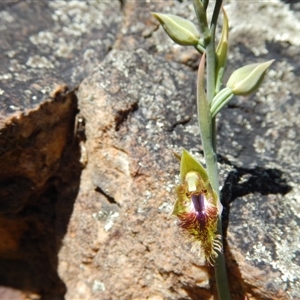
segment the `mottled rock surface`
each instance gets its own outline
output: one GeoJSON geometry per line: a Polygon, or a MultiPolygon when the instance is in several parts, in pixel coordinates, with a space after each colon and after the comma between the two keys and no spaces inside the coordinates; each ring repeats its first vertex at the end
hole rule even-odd
{"type": "MultiPolygon", "coordinates": [[[[174,46],[148,11],[171,13],[195,20],[191,3],[187,1],[105,1],[81,2],[77,1],[21,2],[0,5],[1,50],[0,83],[1,102],[0,107],[0,232],[0,285],[22,289],[25,298],[28,291],[49,299],[94,299],[216,299],[212,268],[207,266],[194,254],[179,232],[175,222],[167,216],[174,200],[174,187],[178,182],[178,163],[171,152],[186,148],[203,162],[195,108],[195,71],[199,58],[193,49],[174,46]],[[47,97],[55,83],[67,83],[72,91],[47,97]],[[74,137],[74,126],[77,101],[81,117],[86,122],[74,137]],[[72,88],[78,85],[77,98],[72,88]]],[[[300,110],[299,6],[278,1],[266,2],[244,2],[228,1],[225,5],[231,24],[230,55],[227,76],[236,68],[247,63],[276,59],[261,88],[254,96],[234,98],[218,117],[218,143],[220,176],[224,209],[224,229],[226,233],[226,255],[233,299],[285,299],[300,299],[299,227],[300,222],[299,173],[300,152],[298,131],[300,126],[298,115],[300,110]]]]}
{"type": "Polygon", "coordinates": [[[185,83],[193,80],[193,73],[184,67],[154,58],[141,49],[134,53],[126,51],[114,50],[109,54],[96,72],[81,83],[78,93],[80,112],[86,119],[86,150],[88,154],[88,163],[82,173],[80,190],[69,227],[70,235],[65,238],[65,245],[59,256],[63,266],[60,272],[71,284],[67,295],[68,299],[74,299],[77,295],[81,297],[109,299],[145,299],[153,297],[181,299],[190,295],[194,299],[198,293],[207,298],[210,294],[206,269],[189,251],[187,245],[183,244],[173,221],[167,218],[172,201],[177,162],[170,151],[177,150],[175,140],[179,138],[175,133],[174,128],[192,116],[193,99],[191,86],[185,83]],[[75,265],[68,260],[70,254],[77,259],[75,265]],[[172,100],[167,102],[168,95],[173,95],[172,100]],[[182,103],[181,99],[186,96],[186,103],[182,103]]]}
{"type": "Polygon", "coordinates": [[[113,46],[121,19],[120,5],[117,0],[112,3],[97,1],[91,3],[83,1],[3,1],[0,12],[1,22],[0,28],[1,38],[0,94],[1,100],[0,108],[6,115],[22,110],[34,108],[42,101],[45,95],[49,94],[56,84],[64,83],[76,87],[80,82],[105,56],[113,46]]]}
{"type": "MultiPolygon", "coordinates": [[[[33,293],[38,297],[53,299],[62,299],[66,291],[66,286],[57,273],[58,259],[57,255],[67,228],[79,185],[80,174],[82,167],[79,161],[79,146],[74,133],[75,116],[77,112],[77,100],[72,87],[77,86],[93,67],[103,59],[115,40],[116,28],[120,21],[121,11],[115,12],[115,4],[96,2],[92,5],[79,1],[64,2],[58,1],[2,1],[0,5],[0,33],[1,37],[0,54],[1,61],[0,68],[0,264],[0,285],[13,287],[24,291],[24,298],[33,293]],[[66,82],[70,87],[69,93],[63,84],[58,89],[54,86],[66,82]]],[[[12,293],[3,291],[2,294],[12,293]]]]}

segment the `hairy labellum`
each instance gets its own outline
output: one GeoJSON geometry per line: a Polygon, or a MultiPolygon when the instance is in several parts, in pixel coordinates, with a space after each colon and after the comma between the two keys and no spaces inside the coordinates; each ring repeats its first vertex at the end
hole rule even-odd
{"type": "Polygon", "coordinates": [[[213,265],[214,261],[218,254],[218,251],[222,252],[222,244],[220,238],[216,233],[218,217],[217,196],[215,192],[213,191],[209,182],[202,179],[199,173],[193,171],[187,173],[185,177],[185,181],[177,187],[176,191],[177,193],[177,199],[172,213],[178,217],[179,221],[179,225],[183,232],[187,235],[189,240],[193,243],[193,249],[199,249],[209,263],[213,265]]]}

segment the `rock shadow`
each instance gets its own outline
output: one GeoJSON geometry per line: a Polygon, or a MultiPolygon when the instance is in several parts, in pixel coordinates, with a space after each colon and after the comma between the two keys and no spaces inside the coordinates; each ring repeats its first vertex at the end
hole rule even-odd
{"type": "MultiPolygon", "coordinates": [[[[277,194],[285,195],[293,189],[291,187],[287,182],[285,174],[281,171],[277,169],[268,169],[257,167],[252,169],[242,168],[234,166],[235,170],[230,172],[227,177],[221,192],[221,201],[223,205],[222,222],[223,220],[224,250],[228,266],[227,266],[231,292],[237,299],[244,299],[246,290],[251,290],[251,286],[247,287],[242,278],[242,276],[235,258],[226,241],[227,231],[230,215],[230,204],[238,198],[253,193],[258,193],[262,195],[277,194]]],[[[266,300],[270,300],[272,299],[263,298],[266,300]]],[[[225,163],[230,164],[227,160],[225,163]]],[[[220,160],[225,161],[221,157],[220,160]]],[[[254,291],[252,295],[256,295],[254,291]]]]}
{"type": "Polygon", "coordinates": [[[2,137],[12,131],[10,127],[15,127],[18,121],[17,131],[14,138],[22,143],[17,143],[20,153],[25,160],[18,164],[13,165],[17,160],[13,155],[16,150],[13,145],[7,146],[0,156],[0,161],[4,167],[4,171],[0,173],[0,285],[17,289],[22,291],[26,294],[38,294],[41,299],[63,299],[66,292],[66,285],[60,278],[57,271],[58,263],[58,254],[63,238],[67,231],[68,224],[72,213],[75,200],[78,193],[82,166],[79,161],[80,155],[79,141],[74,138],[74,124],[77,111],[77,98],[73,92],[68,100],[62,98],[55,102],[46,101],[41,108],[20,119],[2,130],[2,137]],[[47,165],[29,171],[25,168],[34,165],[32,151],[36,156],[36,164],[40,162],[40,157],[44,155],[44,149],[49,156],[49,160],[42,158],[43,162],[52,162],[47,165]],[[20,137],[24,128],[23,124],[33,122],[34,133],[22,142],[20,137]],[[62,149],[57,160],[51,161],[51,152],[55,156],[56,149],[62,149]],[[11,155],[11,160],[3,163],[5,155],[11,155]],[[50,126],[48,120],[54,120],[50,126]],[[47,167],[47,174],[42,173],[47,167]],[[60,111],[58,110],[61,106],[65,107],[60,111]],[[46,127],[50,130],[45,133],[46,127]],[[39,175],[42,181],[37,180],[39,175]],[[38,119],[34,118],[38,114],[38,119]],[[36,170],[41,170],[39,174],[36,170]],[[52,114],[53,110],[57,113],[52,114]]]}
{"type": "Polygon", "coordinates": [[[236,167],[235,165],[235,170],[230,172],[227,177],[221,191],[221,202],[223,206],[223,211],[222,215],[223,221],[223,227],[225,238],[227,230],[230,212],[230,204],[235,200],[240,197],[242,197],[251,193],[258,193],[262,195],[277,194],[285,195],[292,190],[291,186],[287,184],[287,182],[283,172],[277,169],[266,169],[258,167],[251,169],[236,167]]]}

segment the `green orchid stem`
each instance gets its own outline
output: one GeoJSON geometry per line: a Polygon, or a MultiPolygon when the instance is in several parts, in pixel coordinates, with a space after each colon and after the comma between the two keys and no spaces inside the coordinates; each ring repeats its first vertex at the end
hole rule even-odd
{"type": "MultiPolygon", "coordinates": [[[[224,253],[220,253],[216,259],[214,267],[216,284],[217,284],[217,288],[219,300],[229,300],[231,299],[229,290],[227,274],[225,261],[225,257],[224,253]]],[[[217,229],[217,233],[221,235],[222,237],[222,221],[221,216],[219,216],[218,221],[217,229]]]]}
{"type": "Polygon", "coordinates": [[[216,63],[215,48],[215,44],[213,38],[207,46],[206,45],[207,65],[207,80],[206,84],[207,88],[207,95],[208,103],[212,103],[211,102],[214,97],[215,91],[215,75],[216,63]]]}
{"type": "Polygon", "coordinates": [[[208,6],[209,0],[203,0],[203,5],[205,9],[206,11],[208,6]]]}
{"type": "MultiPolygon", "coordinates": [[[[206,51],[203,58],[200,63],[198,74],[197,97],[198,117],[201,135],[202,144],[205,158],[208,176],[212,187],[218,195],[218,199],[220,199],[217,158],[216,153],[216,135],[215,118],[213,118],[209,108],[215,95],[216,73],[215,35],[215,31],[217,24],[218,15],[222,4],[222,0],[217,0],[215,6],[210,28],[210,40],[205,46],[206,51]],[[205,96],[204,83],[204,75],[205,55],[207,59],[206,71],[207,69],[206,87],[207,97],[205,96]]],[[[218,255],[215,264],[215,277],[219,300],[229,300],[231,299],[229,290],[224,253],[223,252],[218,255]]],[[[216,234],[221,236],[223,240],[221,212],[220,211],[216,234]]],[[[220,202],[219,204],[219,209],[222,207],[220,202]]]]}
{"type": "MultiPolygon", "coordinates": [[[[193,235],[195,239],[199,238],[200,245],[204,248],[206,260],[212,264],[215,258],[215,276],[219,300],[231,300],[230,296],[224,254],[221,248],[220,238],[223,242],[222,223],[222,205],[220,201],[219,175],[218,171],[216,137],[216,115],[229,101],[235,95],[248,95],[258,88],[267,70],[274,60],[260,64],[252,64],[244,66],[233,72],[228,81],[225,88],[221,89],[222,80],[225,70],[228,46],[228,20],[225,10],[223,10],[224,17],[222,33],[218,48],[215,47],[215,34],[219,15],[222,5],[222,0],[216,0],[210,25],[207,21],[207,8],[210,0],[193,0],[194,9],[197,17],[200,34],[193,23],[178,16],[167,14],[152,13],[154,17],[159,20],[164,29],[174,42],[180,45],[193,46],[202,55],[198,70],[197,91],[197,111],[202,143],[206,165],[206,171],[184,151],[181,160],[181,182],[186,182],[187,170],[200,173],[202,180],[192,177],[194,183],[190,185],[188,192],[195,206],[202,217],[203,213],[201,197],[205,198],[208,192],[206,188],[201,188],[207,184],[212,191],[210,201],[215,204],[217,199],[217,208],[213,207],[214,213],[213,224],[210,228],[211,233],[210,240],[207,233],[203,234],[203,230],[207,230],[203,224],[202,228],[197,225],[196,231],[201,230],[200,235],[205,237],[204,241],[199,235],[193,235]],[[210,247],[204,247],[203,243],[207,246],[207,240],[210,247]],[[197,186],[195,182],[199,182],[199,191],[197,186]],[[199,165],[196,171],[194,165],[199,165]],[[212,252],[214,248],[217,252],[212,252]],[[217,214],[218,218],[216,223],[217,214]]],[[[189,230],[191,221],[186,222],[181,206],[186,207],[180,202],[188,200],[184,184],[177,189],[178,199],[173,213],[180,218],[182,228],[189,230]],[[184,190],[183,195],[180,188],[184,190]]]]}
{"type": "MultiPolygon", "coordinates": [[[[220,200],[219,186],[218,177],[218,173],[217,158],[214,149],[216,143],[215,134],[215,120],[211,118],[210,113],[208,118],[205,119],[212,125],[210,126],[201,126],[204,123],[199,121],[201,128],[201,132],[202,142],[206,164],[208,176],[211,184],[213,188],[216,192],[220,200]],[[209,141],[209,136],[211,137],[209,141]]],[[[219,300],[231,300],[229,289],[226,268],[224,252],[218,254],[218,256],[216,259],[214,267],[215,271],[215,279],[216,281],[219,300]]],[[[222,222],[221,215],[219,215],[216,234],[221,236],[223,239],[222,226],[222,222]]],[[[199,110],[201,109],[199,106],[199,110]]],[[[201,119],[202,113],[200,117],[201,119]]]]}
{"type": "MultiPolygon", "coordinates": [[[[211,140],[207,143],[203,142],[204,139],[202,139],[203,148],[206,162],[207,171],[212,187],[220,198],[218,178],[218,171],[217,160],[216,155],[213,149],[215,142],[215,138],[213,138],[213,134],[214,130],[209,130],[212,128],[207,128],[201,131],[201,136],[211,136],[211,140]],[[207,133],[206,129],[209,131],[207,133]]],[[[224,253],[219,253],[214,265],[215,271],[215,279],[216,281],[219,300],[231,300],[229,289],[226,269],[225,258],[224,253]]],[[[221,215],[219,215],[216,234],[223,237],[222,230],[222,222],[221,215]]],[[[212,119],[212,126],[215,125],[212,119]]]]}

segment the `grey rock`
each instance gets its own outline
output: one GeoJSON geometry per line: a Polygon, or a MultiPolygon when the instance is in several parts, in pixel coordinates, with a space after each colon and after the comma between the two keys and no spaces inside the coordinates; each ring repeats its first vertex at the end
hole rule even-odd
{"type": "MultiPolygon", "coordinates": [[[[177,14],[195,21],[191,3],[186,1],[144,2],[125,1],[121,7],[120,2],[54,2],[35,3],[30,6],[25,2],[1,6],[1,29],[6,31],[2,46],[5,60],[1,67],[1,122],[13,128],[13,117],[21,116],[19,125],[35,119],[26,119],[26,113],[43,114],[45,98],[50,107],[60,107],[61,103],[43,96],[51,90],[51,84],[62,81],[72,86],[79,85],[77,97],[81,115],[85,120],[85,135],[80,139],[82,170],[79,184],[80,168],[77,149],[67,163],[60,167],[61,159],[50,167],[61,182],[54,185],[59,192],[51,211],[58,221],[44,224],[30,236],[45,234],[45,228],[55,227],[50,233],[51,241],[56,240],[58,247],[39,247],[43,259],[51,262],[51,278],[57,277],[56,268],[67,288],[67,299],[206,299],[215,298],[215,285],[211,268],[204,265],[197,255],[191,253],[173,220],[167,217],[174,200],[174,186],[179,183],[178,164],[171,151],[179,153],[184,146],[203,162],[195,108],[195,71],[199,58],[192,48],[179,47],[169,40],[148,11],[154,11],[177,14]],[[34,11],[32,19],[28,18],[30,10],[34,11]],[[73,173],[69,178],[66,174],[71,168],[73,173]]],[[[225,250],[233,299],[243,299],[246,294],[249,299],[300,299],[299,226],[299,105],[300,88],[299,83],[299,6],[278,1],[268,2],[229,2],[225,6],[231,23],[230,54],[226,79],[234,69],[248,63],[277,59],[261,87],[254,96],[234,98],[218,117],[218,153],[226,238],[225,250]]],[[[14,201],[3,206],[2,211],[12,213],[14,217],[30,204],[23,199],[30,198],[27,181],[32,179],[27,175],[26,180],[17,182],[27,194],[23,198],[16,191],[14,201]]],[[[57,296],[64,294],[64,286],[56,278],[57,296]]],[[[65,136],[65,153],[71,153],[70,140],[65,136]]],[[[22,228],[8,222],[6,215],[2,220],[6,227],[22,228]]],[[[35,292],[47,294],[48,287],[35,287],[35,292]]],[[[70,121],[74,119],[74,112],[66,115],[70,121]]],[[[21,130],[11,133],[12,138],[20,134],[21,130]]],[[[56,117],[59,124],[62,114],[56,117]]],[[[41,201],[38,207],[46,207],[41,201]]],[[[0,251],[2,261],[6,260],[0,251]]]]}

